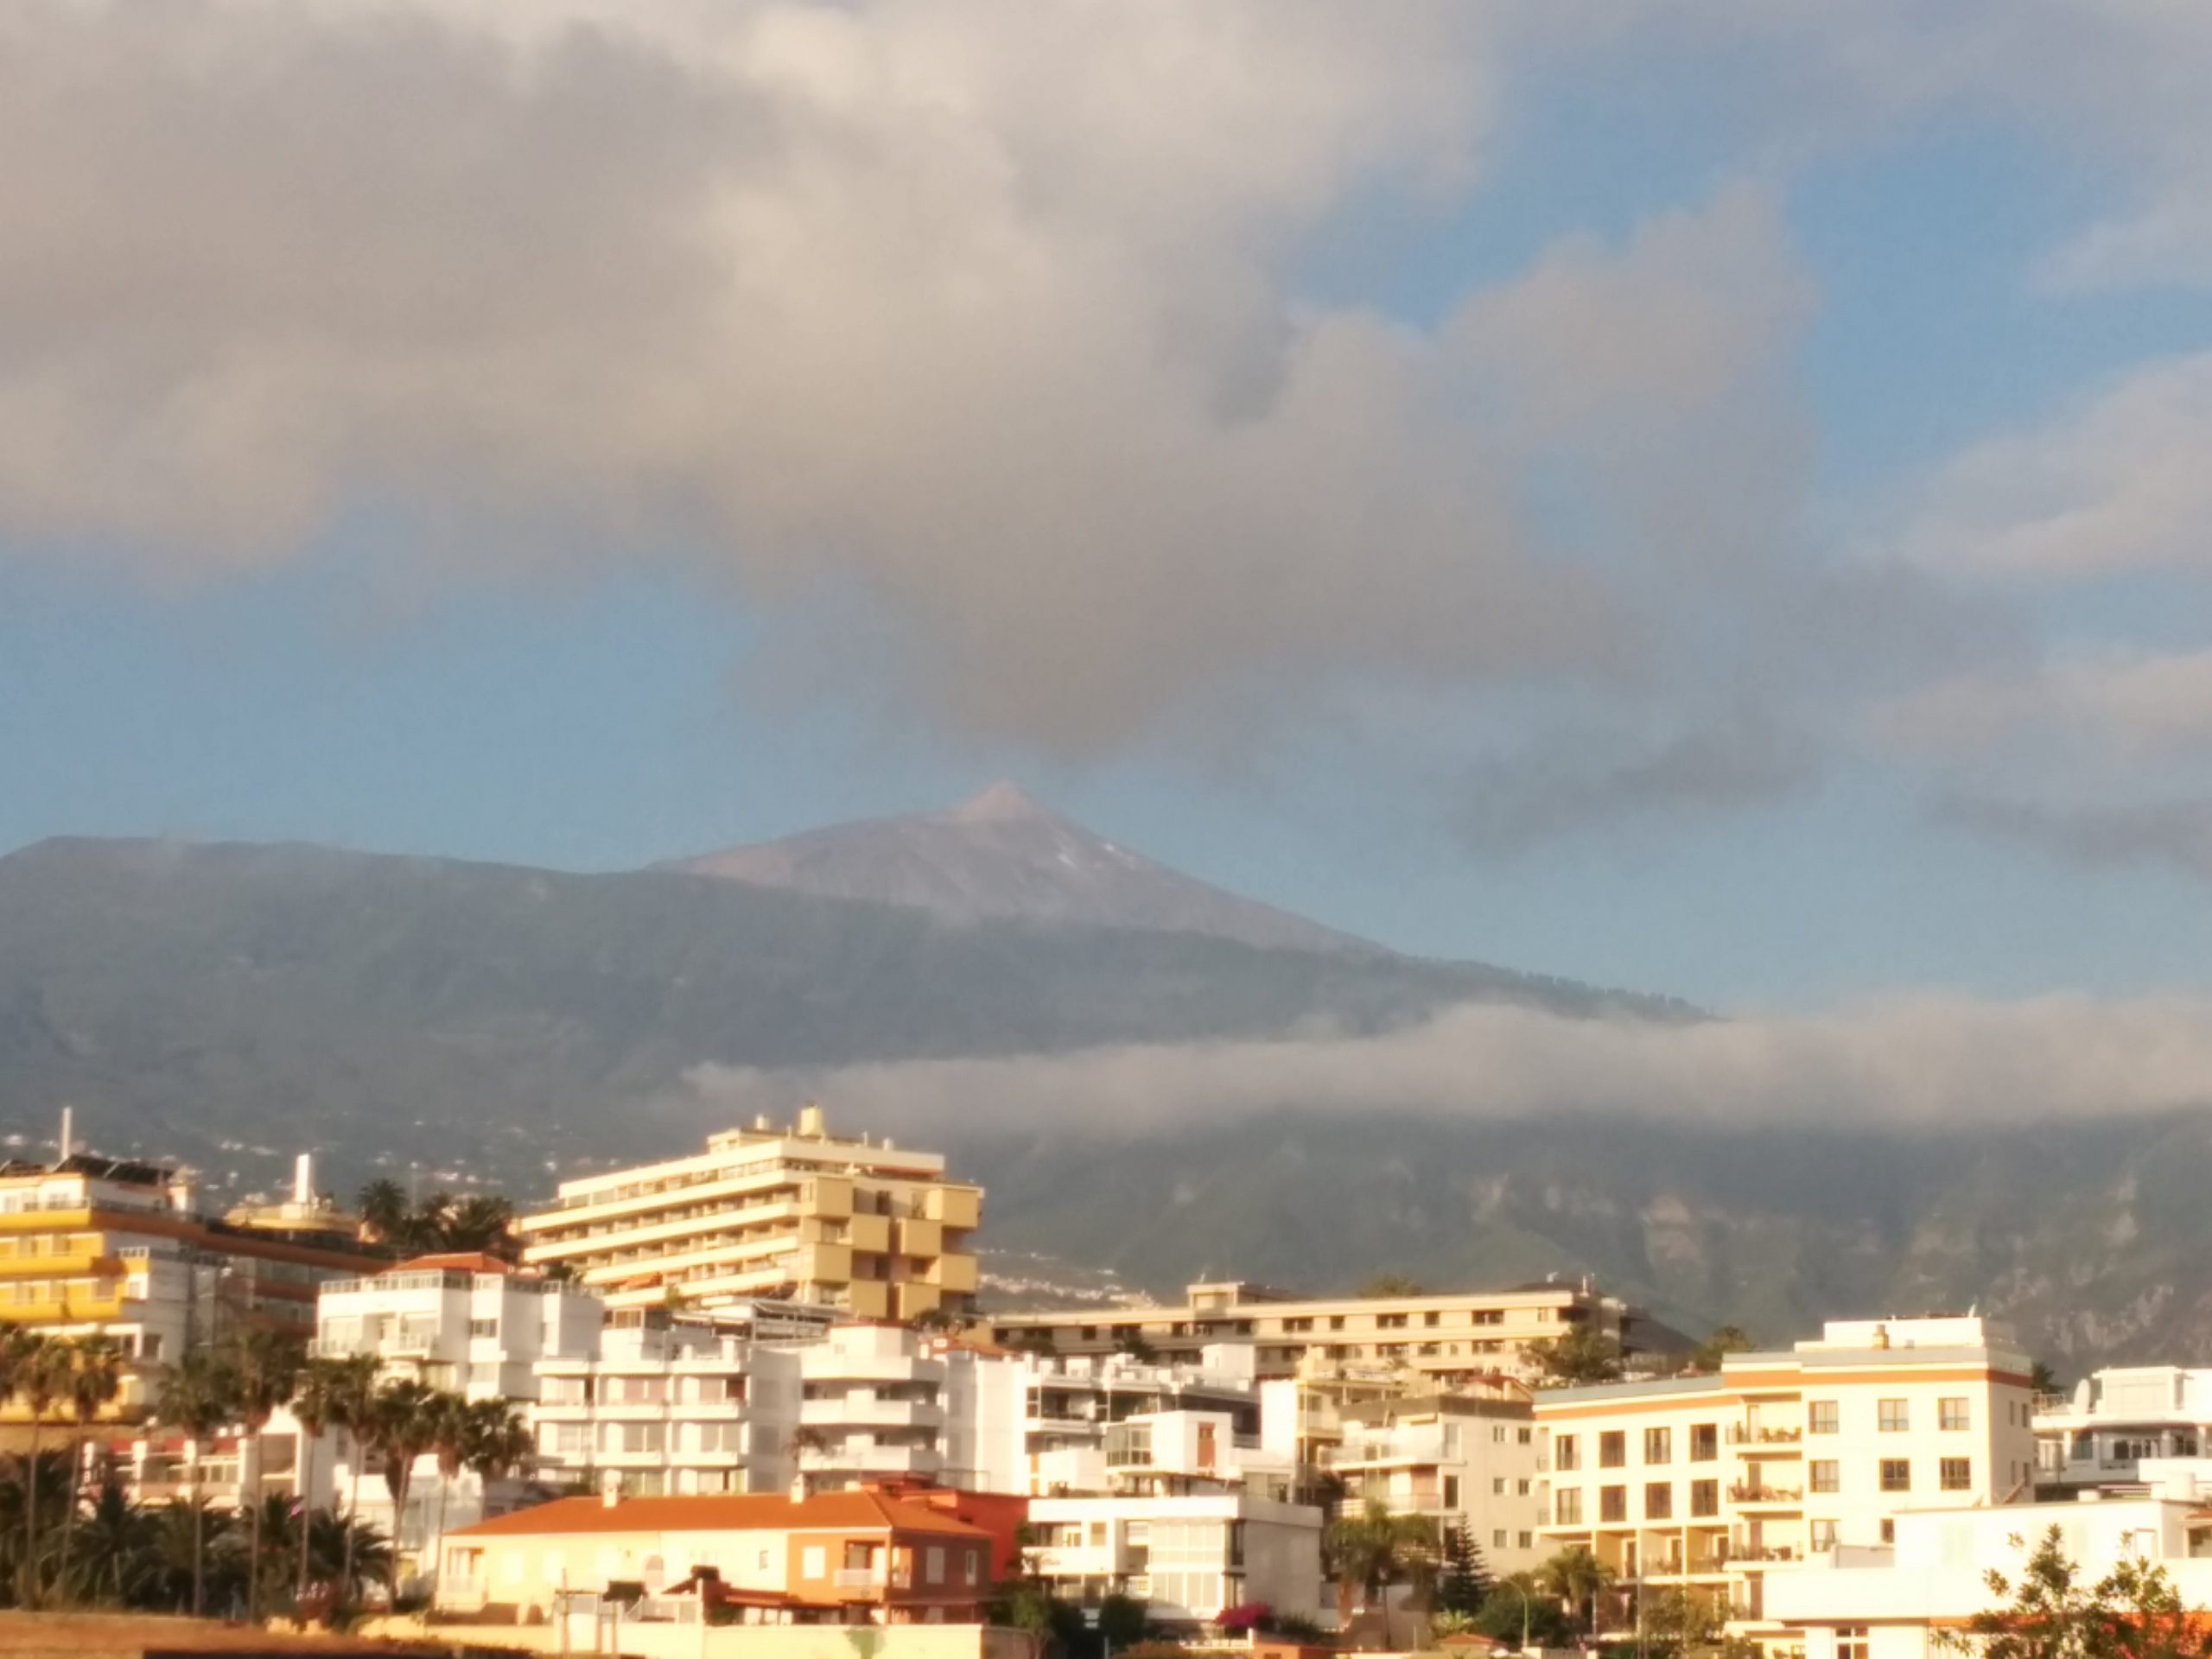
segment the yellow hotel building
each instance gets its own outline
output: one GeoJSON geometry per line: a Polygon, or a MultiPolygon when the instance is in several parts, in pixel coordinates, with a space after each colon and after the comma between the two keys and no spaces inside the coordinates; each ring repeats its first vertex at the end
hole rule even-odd
{"type": "MultiPolygon", "coordinates": [[[[0,1324],[24,1325],[62,1337],[104,1336],[132,1359],[158,1365],[245,1325],[267,1325],[313,1336],[318,1287],[325,1281],[374,1270],[379,1259],[324,1228],[238,1227],[201,1213],[188,1173],[149,1164],[76,1153],[49,1166],[16,1160],[0,1166],[0,1324]]],[[[135,1379],[120,1404],[126,1412],[141,1404],[135,1379]]]]}
{"type": "Polygon", "coordinates": [[[562,1183],[552,1207],[519,1221],[526,1263],[547,1269],[565,1268],[616,1308],[656,1306],[673,1294],[701,1311],[767,1297],[835,1306],[855,1318],[909,1319],[968,1308],[978,1281],[970,1239],[981,1219],[982,1188],[946,1179],[942,1156],[894,1147],[888,1141],[830,1135],[819,1106],[807,1106],[793,1127],[773,1128],[766,1121],[711,1136],[703,1154],[562,1183]]]}

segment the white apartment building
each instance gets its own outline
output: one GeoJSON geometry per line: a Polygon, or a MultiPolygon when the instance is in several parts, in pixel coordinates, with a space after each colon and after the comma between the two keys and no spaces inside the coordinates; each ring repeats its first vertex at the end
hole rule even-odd
{"type": "Polygon", "coordinates": [[[2095,1583],[2124,1561],[2140,1560],[2164,1569],[2189,1608],[2212,1607],[2212,1528],[2204,1490],[2187,1478],[2140,1497],[2012,1505],[1998,1509],[1968,1506],[1904,1511],[1896,1516],[1894,1542],[1882,1546],[1844,1546],[1769,1575],[1769,1621],[1810,1659],[1932,1659],[1955,1652],[1959,1626],[1999,1604],[1985,1579],[1993,1569],[2017,1585],[2024,1565],[2055,1526],[2060,1530],[2062,1548],[2088,1583],[2095,1583]]]}
{"type": "MultiPolygon", "coordinates": [[[[2104,1369],[2082,1380],[2068,1394],[2037,1397],[2034,1423],[2038,1458],[2038,1482],[2053,1497],[2093,1488],[2111,1491],[2139,1487],[2147,1479],[2143,1468],[2152,1460],[2189,1460],[2212,1457],[2212,1370],[2156,1366],[2104,1369]]],[[[2206,1461],[2203,1472],[2212,1479],[2212,1461],[2206,1461]]]]}
{"type": "Polygon", "coordinates": [[[1543,1391],[1535,1400],[1541,1451],[1547,1458],[1548,1522],[1539,1529],[1544,1548],[1587,1545],[1624,1586],[1605,1608],[1615,1630],[1633,1630],[1635,1599],[1648,1587],[1681,1587],[1726,1611],[1730,1631],[1774,1646],[1783,1635],[1764,1605],[1770,1571],[1838,1548],[1887,1545],[1899,1516],[1922,1509],[2015,1503],[2029,1496],[2036,1471],[2030,1363],[2001,1326],[1970,1315],[1829,1322],[1821,1335],[1784,1351],[1728,1355],[1719,1375],[1543,1391]]]}
{"type": "Polygon", "coordinates": [[[1538,1535],[1544,1512],[1545,1493],[1533,1408],[1527,1400],[1484,1399],[1427,1394],[1352,1407],[1330,1465],[1343,1482],[1343,1508],[1350,1513],[1370,1501],[1432,1520],[1440,1535],[1463,1526],[1497,1577],[1534,1567],[1553,1550],[1538,1535]]]}
{"type": "Polygon", "coordinates": [[[534,1369],[540,1360],[589,1354],[598,1344],[604,1305],[582,1287],[520,1271],[493,1256],[470,1253],[421,1256],[371,1275],[331,1281],[321,1289],[312,1351],[319,1358],[374,1355],[386,1377],[412,1376],[429,1386],[476,1399],[534,1400],[537,1394],[534,1369]]]}
{"type": "Polygon", "coordinates": [[[1313,1374],[1318,1368],[1381,1369],[1414,1372],[1438,1386],[1477,1383],[1502,1375],[1529,1379],[1538,1374],[1534,1348],[1574,1331],[1589,1331],[1615,1340],[1630,1357],[1647,1351],[1662,1333],[1640,1311],[1582,1281],[1547,1281],[1504,1290],[1371,1297],[1297,1298],[1244,1281],[1202,1282],[1190,1286],[1185,1304],[1160,1306],[1123,1306],[1001,1314],[989,1321],[995,1340],[1065,1354],[1101,1354],[1138,1347],[1162,1358],[1198,1358],[1209,1345],[1249,1340],[1262,1378],[1313,1374]]]}
{"type": "Polygon", "coordinates": [[[800,1371],[798,1349],[757,1341],[747,1328],[672,1315],[665,1310],[623,1310],[610,1314],[591,1353],[543,1358],[536,1366],[537,1404],[532,1413],[541,1473],[548,1481],[629,1497],[782,1491],[791,1484],[800,1371]]]}
{"type": "MultiPolygon", "coordinates": [[[[1101,1494],[1115,1489],[1108,1458],[1108,1439],[1113,1426],[1177,1412],[1206,1414],[1216,1420],[1217,1445],[1206,1469],[1233,1463],[1239,1471],[1246,1462],[1288,1466],[1290,1455],[1266,1456],[1262,1450],[1263,1411],[1250,1344],[1229,1344],[1207,1348],[1195,1362],[1158,1363],[1121,1354],[1076,1356],[1027,1355],[1026,1445],[1029,1493],[1039,1496],[1101,1494]],[[1224,1459],[1221,1452],[1250,1451],[1251,1458],[1224,1459]]],[[[1181,1443],[1172,1433],[1157,1440],[1161,1450],[1181,1443]]],[[[1197,1474],[1195,1437],[1187,1471],[1197,1474]]],[[[1209,1480],[1235,1479],[1233,1475],[1214,1472],[1209,1480]]]]}
{"type": "Polygon", "coordinates": [[[1038,1567],[1058,1596],[1091,1605],[1110,1593],[1146,1600],[1155,1620],[1186,1626],[1211,1621],[1230,1608],[1261,1602],[1280,1613],[1315,1620],[1322,1616],[1322,1512],[1317,1508],[1279,1503],[1245,1494],[1035,1498],[1028,1508],[1038,1567]]]}
{"type": "Polygon", "coordinates": [[[809,1492],[850,1489],[866,1481],[919,1478],[978,1492],[1020,1493],[1028,1491],[1026,1450],[1027,1370],[1020,1357],[977,1350],[955,1341],[894,1325],[853,1325],[836,1326],[820,1341],[798,1350],[801,1382],[796,1433],[798,1477],[809,1492]]]}

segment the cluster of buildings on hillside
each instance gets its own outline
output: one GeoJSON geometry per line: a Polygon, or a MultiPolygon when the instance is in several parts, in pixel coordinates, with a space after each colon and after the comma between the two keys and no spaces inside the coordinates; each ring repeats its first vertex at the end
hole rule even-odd
{"type": "Polygon", "coordinates": [[[383,1373],[524,1408],[537,1449],[529,1471],[490,1481],[419,1463],[401,1514],[368,1454],[338,1430],[314,1442],[290,1417],[196,1446],[144,1418],[144,1390],[126,1395],[102,1448],[141,1496],[238,1503],[281,1492],[330,1506],[358,1491],[363,1516],[395,1537],[404,1567],[454,1612],[531,1618],[575,1594],[709,1594],[749,1619],[969,1620],[1016,1560],[1073,1602],[1135,1596],[1165,1624],[1204,1624],[1256,1604],[1326,1625],[1337,1612],[1322,1548],[1329,1516],[1375,1501],[1462,1531],[1500,1575],[1580,1546],[1611,1575],[1593,1609],[1602,1634],[1632,1635],[1654,1595],[1688,1595],[1767,1652],[1818,1659],[1887,1659],[1986,1604],[1986,1570],[2012,1568],[2052,1524],[2095,1573],[2122,1553],[2151,1554],[2212,1602],[2212,1373],[2166,1369],[2100,1372],[2063,1399],[2035,1395],[2028,1361],[2000,1325],[1970,1314],[1834,1322],[1789,1350],[1727,1354],[1711,1372],[1675,1375],[1665,1331],[1586,1281],[1549,1281],[1497,1291],[1300,1300],[1232,1281],[1195,1284],[1179,1306],[973,1315],[981,1191],[950,1179],[937,1155],[833,1134],[813,1108],[796,1123],[718,1135],[701,1155],[572,1182],[520,1226],[519,1262],[468,1254],[395,1262],[365,1249],[302,1170],[290,1202],[213,1219],[170,1172],[69,1153],[51,1166],[0,1168],[0,1318],[117,1337],[147,1370],[243,1323],[298,1330],[321,1356],[372,1355],[383,1373]],[[1587,1387],[1538,1387],[1542,1345],[1573,1332],[1606,1338],[1634,1380],[1587,1387]]]}

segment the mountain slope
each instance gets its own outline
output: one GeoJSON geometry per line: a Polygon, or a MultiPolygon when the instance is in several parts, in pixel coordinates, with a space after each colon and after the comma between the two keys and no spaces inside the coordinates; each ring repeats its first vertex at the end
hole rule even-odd
{"type": "MultiPolygon", "coordinates": [[[[120,1124],[152,1150],[206,1158],[225,1139],[280,1147],[312,1142],[362,1160],[406,1142],[406,1156],[508,1160],[501,1176],[541,1191],[546,1156],[585,1147],[617,1107],[626,1134],[653,1109],[683,1115],[685,1075],[701,1065],[811,1068],[861,1060],[1063,1051],[1096,1045],[1268,1034],[1316,1022],[1353,1032],[1389,1028],[1466,998],[1507,997],[1573,1012],[1669,1007],[1470,964],[1255,948],[1202,935],[1003,922],[952,927],[917,909],[828,899],[663,871],[590,876],[316,848],[52,841],[0,859],[0,1126],[41,1134],[66,1100],[113,1151],[120,1124]]],[[[677,1145],[704,1126],[686,1116],[664,1133],[677,1145]]]]}
{"type": "Polygon", "coordinates": [[[953,810],[837,825],[684,860],[661,868],[794,892],[912,906],[957,925],[1007,920],[1197,933],[1268,949],[1380,952],[1379,947],[1281,910],[1213,887],[1094,835],[1039,804],[1011,783],[999,783],[953,810]]]}

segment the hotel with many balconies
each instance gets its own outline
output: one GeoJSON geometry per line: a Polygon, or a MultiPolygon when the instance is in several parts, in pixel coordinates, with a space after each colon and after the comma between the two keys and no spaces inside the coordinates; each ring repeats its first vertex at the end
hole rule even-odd
{"type": "Polygon", "coordinates": [[[549,1271],[567,1269],[617,1309],[677,1301],[703,1311],[768,1296],[826,1306],[855,1319],[906,1320],[966,1309],[977,1286],[976,1261],[968,1244],[981,1219],[982,1188],[947,1179],[942,1156],[894,1147],[889,1141],[831,1135],[818,1106],[807,1106],[794,1126],[773,1128],[766,1122],[711,1136],[704,1154],[564,1182],[550,1208],[520,1220],[526,1262],[549,1271]]]}
{"type": "Polygon", "coordinates": [[[2036,1463],[2031,1363],[2000,1325],[1970,1315],[1828,1323],[1822,1336],[1785,1351],[1729,1354],[1717,1374],[1541,1391],[1535,1399],[1549,1518],[1539,1533],[1547,1549],[1585,1545],[1615,1577],[1618,1587],[1601,1599],[1600,1631],[1634,1631],[1637,1599],[1651,1590],[1680,1588],[1714,1606],[1734,1634],[1777,1647],[1789,1640],[1765,1608],[1766,1578],[1838,1548],[1889,1545],[1898,1514],[1912,1510],[2018,1502],[2031,1495],[2036,1463]]]}

